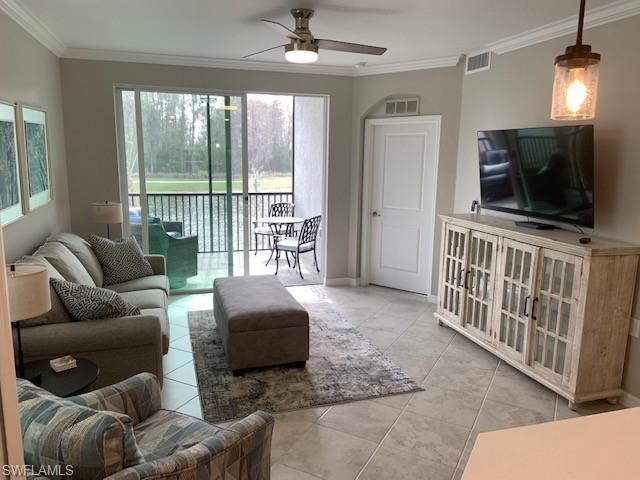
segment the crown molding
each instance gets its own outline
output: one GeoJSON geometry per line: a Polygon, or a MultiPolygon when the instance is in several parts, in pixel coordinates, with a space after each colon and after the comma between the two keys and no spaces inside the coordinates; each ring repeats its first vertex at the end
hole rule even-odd
{"type": "Polygon", "coordinates": [[[179,55],[172,55],[151,53],[75,48],[67,48],[61,56],[64,58],[90,60],[144,63],[215,68],[297,73],[346,76],[361,76],[454,66],[458,63],[460,55],[390,64],[359,67],[345,66],[299,65],[290,63],[264,62],[179,55]]]}
{"type": "MultiPolygon", "coordinates": [[[[575,15],[559,21],[553,22],[543,26],[487,44],[486,47],[495,53],[502,54],[570,34],[575,34],[579,17],[575,15]]],[[[589,10],[585,14],[584,29],[595,27],[620,20],[640,14],[640,0],[620,0],[607,5],[589,10]]]]}
{"type": "MultiPolygon", "coordinates": [[[[429,59],[359,67],[347,66],[301,65],[281,62],[265,62],[180,55],[78,48],[69,48],[49,30],[47,26],[15,0],[0,0],[0,9],[58,57],[64,58],[158,64],[215,68],[344,76],[354,77],[456,66],[459,61],[460,55],[429,59]]],[[[485,45],[489,50],[501,54],[574,33],[576,29],[577,15],[576,15],[485,45]]],[[[591,28],[620,20],[640,14],[640,0],[619,0],[608,5],[589,10],[585,16],[585,29],[591,28]]]]}
{"type": "Polygon", "coordinates": [[[144,63],[197,67],[278,72],[313,74],[347,76],[352,76],[354,68],[347,66],[302,65],[298,64],[227,59],[221,59],[206,57],[137,52],[120,51],[97,49],[67,48],[61,56],[64,58],[90,60],[123,62],[144,63]]]}
{"type": "Polygon", "coordinates": [[[66,48],[63,42],[58,39],[47,27],[30,12],[20,5],[14,0],[0,0],[0,9],[55,55],[60,57],[66,48]]]}
{"type": "Polygon", "coordinates": [[[449,56],[436,58],[386,64],[358,67],[353,67],[351,75],[356,77],[363,76],[382,74],[403,72],[427,69],[457,66],[462,55],[449,56]]]}

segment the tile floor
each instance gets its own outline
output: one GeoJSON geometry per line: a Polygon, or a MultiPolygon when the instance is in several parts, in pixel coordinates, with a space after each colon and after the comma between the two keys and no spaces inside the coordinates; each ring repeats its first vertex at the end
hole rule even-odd
{"type": "MultiPolygon", "coordinates": [[[[478,433],[493,430],[557,420],[620,408],[603,402],[593,402],[580,408],[579,412],[570,411],[565,400],[515,370],[448,328],[438,326],[433,316],[435,306],[424,297],[377,287],[345,287],[299,286],[288,289],[301,303],[309,305],[319,302],[329,304],[354,324],[424,388],[422,392],[277,414],[272,447],[272,480],[407,479],[447,480],[460,478],[478,433]]],[[[188,332],[187,311],[212,309],[212,294],[172,297],[169,309],[172,341],[169,354],[164,357],[165,378],[163,392],[164,407],[200,417],[201,412],[188,332]]]]}
{"type": "MultiPolygon", "coordinates": [[[[218,253],[199,253],[197,257],[198,267],[198,275],[188,279],[182,290],[195,290],[211,288],[212,279],[226,275],[229,270],[227,252],[218,253]]],[[[322,274],[317,271],[313,264],[313,253],[306,253],[302,255],[301,267],[304,279],[300,277],[297,271],[289,267],[284,254],[282,254],[279,267],[279,277],[282,283],[286,286],[313,285],[322,283],[322,274]]],[[[261,275],[274,274],[276,268],[274,259],[269,260],[271,251],[262,250],[257,252],[251,250],[249,257],[251,275],[261,275]]],[[[236,275],[242,275],[244,271],[244,252],[235,252],[233,256],[233,270],[236,275]]],[[[321,247],[318,246],[318,261],[322,267],[321,247]]]]}

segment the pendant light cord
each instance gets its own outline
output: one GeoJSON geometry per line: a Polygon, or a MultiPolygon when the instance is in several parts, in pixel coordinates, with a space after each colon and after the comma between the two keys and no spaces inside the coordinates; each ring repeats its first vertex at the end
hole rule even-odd
{"type": "Polygon", "coordinates": [[[586,4],[586,0],[581,0],[580,6],[579,19],[577,34],[576,45],[581,47],[582,43],[582,38],[584,22],[585,10],[586,4]]]}

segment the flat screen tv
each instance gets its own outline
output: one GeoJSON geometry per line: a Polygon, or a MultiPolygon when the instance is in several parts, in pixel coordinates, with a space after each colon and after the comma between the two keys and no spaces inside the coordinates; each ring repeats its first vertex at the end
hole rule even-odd
{"type": "Polygon", "coordinates": [[[478,131],[478,141],[481,199],[481,207],[488,209],[589,227],[593,227],[593,189],[594,171],[593,126],[589,125],[569,126],[482,131],[478,131]]]}

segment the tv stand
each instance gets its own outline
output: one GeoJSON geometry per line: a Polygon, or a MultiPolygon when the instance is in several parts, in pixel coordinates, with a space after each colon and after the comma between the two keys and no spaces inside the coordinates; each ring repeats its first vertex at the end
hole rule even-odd
{"type": "Polygon", "coordinates": [[[524,230],[515,226],[512,220],[486,215],[464,214],[440,215],[443,222],[441,246],[438,304],[436,318],[502,360],[570,401],[570,408],[582,402],[619,397],[624,391],[621,386],[625,354],[624,346],[628,336],[640,253],[640,246],[596,238],[586,245],[579,242],[581,234],[560,229],[549,231],[524,230]]]}
{"type": "Polygon", "coordinates": [[[552,230],[556,228],[554,225],[542,223],[534,221],[515,221],[516,226],[526,228],[538,230],[552,230]]]}

